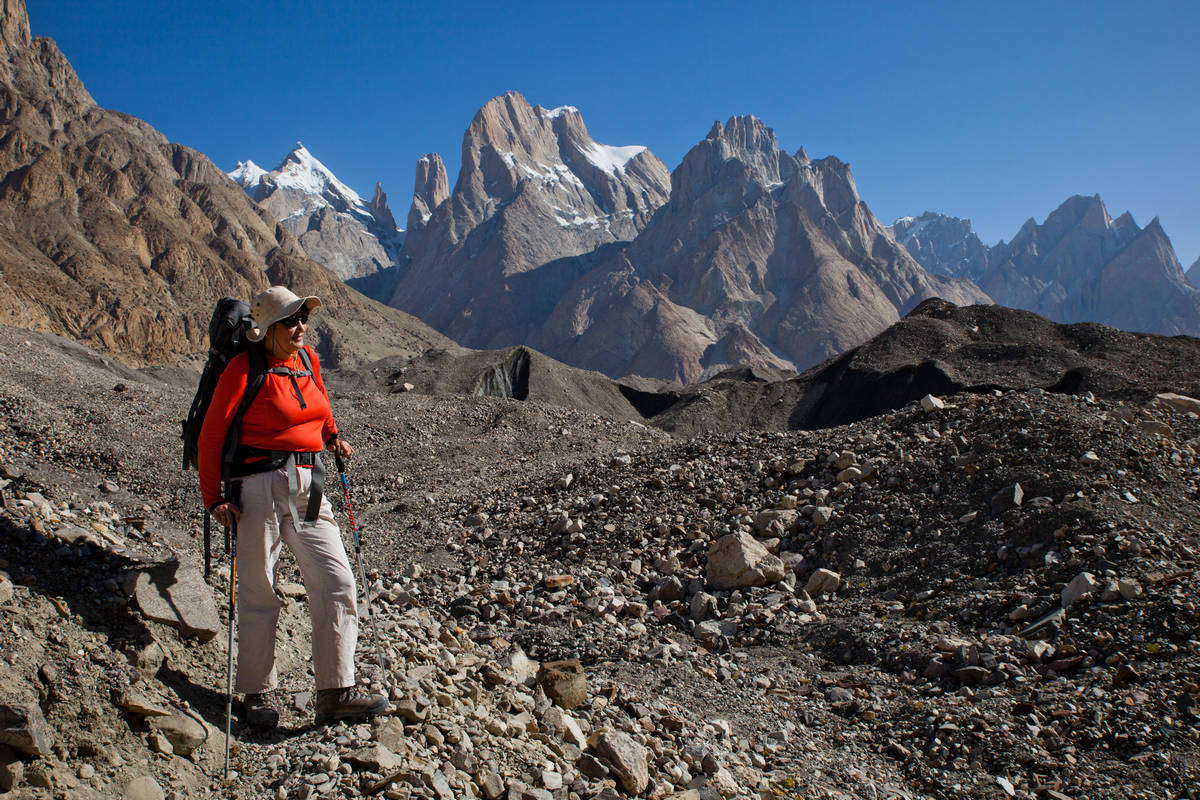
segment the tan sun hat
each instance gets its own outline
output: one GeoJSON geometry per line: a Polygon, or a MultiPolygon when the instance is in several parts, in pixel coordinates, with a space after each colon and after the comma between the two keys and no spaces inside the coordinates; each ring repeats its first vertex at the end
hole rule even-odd
{"type": "Polygon", "coordinates": [[[302,308],[309,311],[322,305],[321,300],[315,296],[300,297],[284,286],[273,286],[253,297],[251,305],[251,316],[256,326],[245,335],[247,339],[254,342],[261,341],[265,336],[267,330],[271,325],[295,314],[302,308]]]}

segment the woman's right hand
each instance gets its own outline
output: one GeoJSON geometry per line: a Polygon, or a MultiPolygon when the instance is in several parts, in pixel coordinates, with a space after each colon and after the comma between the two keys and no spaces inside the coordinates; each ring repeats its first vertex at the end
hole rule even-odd
{"type": "Polygon", "coordinates": [[[210,510],[211,516],[222,526],[228,527],[240,517],[240,509],[232,503],[228,502],[224,502],[214,507],[210,510]]]}

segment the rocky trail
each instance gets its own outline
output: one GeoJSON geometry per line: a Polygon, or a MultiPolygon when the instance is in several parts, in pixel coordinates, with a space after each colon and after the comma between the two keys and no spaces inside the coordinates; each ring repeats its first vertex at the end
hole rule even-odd
{"type": "Polygon", "coordinates": [[[293,563],[285,557],[279,660],[284,709],[280,730],[261,735],[234,721],[233,781],[222,781],[227,561],[217,558],[211,587],[203,581],[196,476],[179,471],[178,425],[191,395],[186,379],[130,370],[55,337],[0,327],[0,737],[0,798],[353,797],[420,798],[1064,798],[1197,796],[1200,662],[1195,639],[1200,403],[1179,397],[1115,400],[1021,388],[933,397],[854,424],[817,431],[749,431],[674,437],[649,425],[536,402],[389,392],[352,377],[330,379],[336,414],[357,450],[349,471],[377,612],[359,640],[362,683],[389,691],[394,711],[367,724],[313,727],[305,598],[293,563]]]}

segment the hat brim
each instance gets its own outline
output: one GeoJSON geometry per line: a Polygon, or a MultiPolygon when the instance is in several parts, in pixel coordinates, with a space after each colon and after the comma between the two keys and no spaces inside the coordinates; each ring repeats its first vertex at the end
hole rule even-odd
{"type": "Polygon", "coordinates": [[[251,329],[246,333],[246,340],[253,342],[261,342],[265,337],[266,331],[274,324],[296,313],[302,308],[309,312],[322,305],[322,301],[316,296],[307,296],[296,300],[280,308],[270,319],[251,329]]]}

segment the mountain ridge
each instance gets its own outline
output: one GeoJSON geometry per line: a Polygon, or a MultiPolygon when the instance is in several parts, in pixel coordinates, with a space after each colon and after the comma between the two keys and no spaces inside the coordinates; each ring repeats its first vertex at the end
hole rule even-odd
{"type": "Polygon", "coordinates": [[[612,148],[591,142],[577,108],[544,109],[511,92],[485,103],[464,134],[463,166],[450,193],[431,204],[426,185],[436,169],[421,158],[410,218],[424,225],[409,237],[411,263],[390,299],[468,346],[491,348],[525,343],[569,364],[615,376],[632,374],[688,382],[738,364],[779,370],[805,367],[877,332],[925,297],[941,294],[956,302],[987,302],[988,296],[968,282],[931,276],[891,239],[858,196],[849,165],[833,157],[812,161],[802,147],[792,156],[779,147],[774,131],[751,115],[718,121],[667,180],[643,147],[612,148]],[[567,174],[591,189],[592,201],[606,216],[569,216],[557,202],[535,204],[547,184],[571,183],[567,174]],[[602,227],[610,234],[591,241],[567,240],[552,228],[602,227]],[[794,277],[794,263],[807,265],[811,286],[794,277]],[[616,231],[623,217],[632,224],[616,231]]]}
{"type": "Polygon", "coordinates": [[[1099,195],[1069,197],[1039,224],[1030,217],[1012,238],[989,248],[981,244],[967,222],[928,212],[912,224],[900,220],[892,227],[897,239],[930,270],[962,274],[974,280],[998,302],[1008,306],[1030,310],[1059,322],[1095,321],[1117,328],[1164,334],[1200,335],[1200,293],[1183,271],[1158,217],[1141,229],[1128,211],[1113,219],[1099,195]],[[969,252],[971,257],[956,261],[960,254],[969,252]]]}
{"type": "MultiPolygon", "coordinates": [[[[468,347],[492,347],[523,343],[525,325],[509,281],[522,279],[545,265],[592,252],[607,244],[632,238],[666,197],[669,176],[665,167],[647,148],[612,148],[592,141],[577,109],[568,106],[549,110],[531,104],[518,93],[510,92],[489,101],[476,113],[463,136],[462,165],[452,190],[442,199],[440,188],[429,196],[437,205],[431,209],[418,186],[410,216],[430,214],[423,227],[411,233],[406,251],[410,261],[388,303],[422,315],[430,324],[468,347]]],[[[431,168],[436,179],[440,158],[431,168]]]]}
{"type": "Polygon", "coordinates": [[[240,162],[228,174],[256,202],[268,211],[301,242],[308,254],[344,280],[363,277],[401,263],[403,237],[388,206],[381,184],[377,183],[371,200],[365,200],[339,178],[298,141],[274,169],[267,171],[250,161],[240,162]]]}
{"type": "Polygon", "coordinates": [[[62,334],[138,364],[197,359],[206,351],[208,322],[216,299],[223,295],[247,297],[273,283],[283,283],[322,296],[326,306],[311,337],[329,364],[397,351],[416,352],[446,339],[415,319],[362,297],[308,257],[295,237],[263,212],[209,159],[185,145],[172,143],[147,123],[126,114],[99,108],[66,58],[50,38],[31,36],[24,0],[4,0],[0,24],[0,150],[0,322],[62,334]]]}

